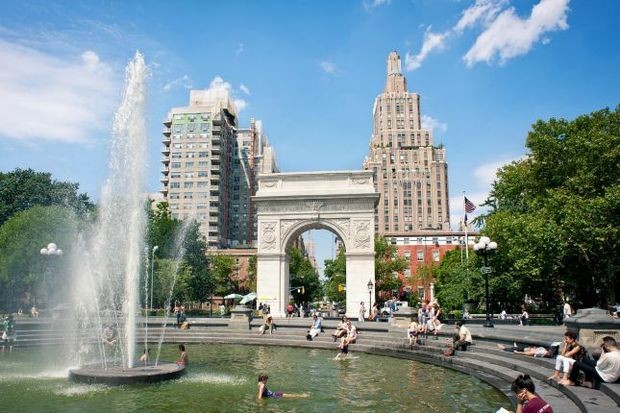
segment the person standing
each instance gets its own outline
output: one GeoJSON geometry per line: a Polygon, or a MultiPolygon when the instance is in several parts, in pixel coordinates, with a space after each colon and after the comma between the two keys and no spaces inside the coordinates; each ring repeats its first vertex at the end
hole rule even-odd
{"type": "Polygon", "coordinates": [[[365,321],[365,313],[366,311],[365,306],[363,300],[360,304],[358,312],[358,320],[361,324],[362,323],[365,321]]]}
{"type": "Polygon", "coordinates": [[[525,306],[523,304],[522,309],[522,313],[520,317],[520,325],[523,326],[528,325],[529,323],[529,315],[525,306]]]}
{"type": "Polygon", "coordinates": [[[563,308],[563,315],[564,319],[566,319],[570,318],[573,314],[574,312],[568,301],[565,301],[563,308]]]}
{"type": "Polygon", "coordinates": [[[516,413],[553,413],[552,407],[544,400],[535,394],[535,387],[534,383],[529,375],[519,375],[513,382],[511,386],[512,391],[516,394],[518,404],[516,413]]]}

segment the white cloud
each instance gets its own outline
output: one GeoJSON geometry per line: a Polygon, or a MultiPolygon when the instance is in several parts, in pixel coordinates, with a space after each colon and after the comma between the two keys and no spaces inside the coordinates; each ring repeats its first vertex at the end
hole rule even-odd
{"type": "Polygon", "coordinates": [[[238,113],[245,109],[248,105],[247,101],[236,96],[236,93],[233,89],[231,84],[223,79],[221,76],[215,76],[207,89],[200,92],[201,98],[207,100],[212,99],[230,100],[235,107],[237,112],[238,113]]]}
{"type": "Polygon", "coordinates": [[[251,93],[248,87],[243,84],[240,84],[240,90],[245,94],[249,96],[251,93]]]}
{"type": "Polygon", "coordinates": [[[238,55],[244,52],[245,48],[244,44],[243,43],[239,43],[238,47],[235,53],[238,55]]]}
{"type": "Polygon", "coordinates": [[[405,70],[410,71],[415,70],[421,66],[423,62],[433,50],[441,50],[450,39],[461,35],[465,29],[484,28],[474,44],[463,58],[469,67],[479,61],[491,62],[498,55],[500,63],[504,63],[511,58],[525,54],[530,51],[533,45],[540,39],[543,44],[549,43],[549,38],[541,37],[544,33],[557,30],[564,30],[569,27],[566,21],[569,0],[542,0],[533,7],[531,15],[527,20],[520,19],[515,13],[515,8],[504,9],[508,4],[510,0],[477,0],[474,4],[463,10],[457,23],[451,28],[441,33],[434,33],[430,31],[430,25],[425,32],[423,43],[419,53],[415,54],[407,52],[405,58],[405,70]]]}
{"type": "MultiPolygon", "coordinates": [[[[465,213],[464,206],[464,198],[462,192],[458,195],[450,197],[450,214],[451,228],[458,229],[459,222],[463,219],[465,213]]],[[[479,206],[488,198],[488,191],[479,191],[477,192],[467,192],[465,195],[470,201],[476,205],[476,210],[472,213],[468,213],[468,223],[477,216],[486,211],[486,209],[479,206]]]]}
{"type": "Polygon", "coordinates": [[[321,68],[324,72],[329,74],[334,73],[337,69],[336,65],[331,62],[324,60],[325,61],[321,61],[319,64],[321,68]]]}
{"type": "Polygon", "coordinates": [[[531,15],[526,19],[522,19],[517,16],[514,8],[507,9],[500,13],[478,37],[473,45],[463,58],[469,68],[477,62],[484,61],[488,63],[498,59],[501,64],[512,58],[528,53],[535,43],[539,41],[544,33],[559,30],[564,30],[568,28],[567,20],[568,4],[570,0],[542,0],[532,8],[531,15]]]}
{"type": "Polygon", "coordinates": [[[507,0],[476,0],[475,4],[469,7],[463,11],[461,17],[455,26],[453,31],[460,32],[467,28],[470,28],[482,22],[488,24],[501,10],[507,3],[507,0]]]}
{"type": "Polygon", "coordinates": [[[415,55],[412,55],[407,51],[405,58],[405,67],[407,71],[412,71],[419,68],[430,52],[435,49],[442,49],[444,42],[449,35],[449,32],[441,33],[432,33],[430,25],[425,32],[423,44],[419,53],[415,55]]]}
{"type": "Polygon", "coordinates": [[[421,118],[421,125],[423,129],[427,129],[434,130],[444,133],[446,132],[448,128],[446,123],[443,123],[436,119],[430,116],[426,115],[422,115],[421,118]]]}
{"type": "Polygon", "coordinates": [[[391,2],[391,0],[363,0],[363,5],[365,9],[365,10],[369,11],[375,8],[385,5],[389,5],[391,2]]]}
{"type": "Polygon", "coordinates": [[[177,87],[181,87],[185,89],[190,89],[194,86],[192,86],[192,82],[188,75],[186,74],[165,84],[162,88],[162,90],[167,91],[177,87]]]}
{"type": "Polygon", "coordinates": [[[88,50],[83,52],[79,58],[55,56],[35,49],[6,41],[0,39],[0,120],[3,126],[0,130],[0,135],[8,138],[25,141],[43,140],[69,142],[87,142],[90,133],[104,127],[110,116],[119,86],[109,66],[101,61],[95,52],[88,50]]]}

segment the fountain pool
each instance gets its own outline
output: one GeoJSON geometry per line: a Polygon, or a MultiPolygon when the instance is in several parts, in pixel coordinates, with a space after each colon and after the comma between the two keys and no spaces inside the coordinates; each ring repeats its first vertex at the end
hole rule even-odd
{"type": "MultiPolygon", "coordinates": [[[[186,375],[178,380],[157,383],[114,386],[77,384],[66,380],[67,371],[61,367],[64,363],[56,359],[55,354],[60,348],[25,348],[9,353],[0,354],[0,391],[2,395],[0,411],[9,405],[11,412],[121,411],[126,412],[243,412],[254,411],[287,412],[291,411],[316,412],[340,411],[355,412],[389,411],[394,412],[494,412],[501,407],[510,408],[510,402],[503,393],[478,379],[455,371],[417,362],[359,353],[359,358],[342,361],[333,361],[334,351],[257,346],[188,344],[189,362],[186,375]],[[309,399],[257,400],[257,375],[262,372],[269,374],[269,389],[293,393],[310,393],[309,399]]],[[[162,359],[173,360],[178,356],[176,344],[163,344],[162,359]]]]}

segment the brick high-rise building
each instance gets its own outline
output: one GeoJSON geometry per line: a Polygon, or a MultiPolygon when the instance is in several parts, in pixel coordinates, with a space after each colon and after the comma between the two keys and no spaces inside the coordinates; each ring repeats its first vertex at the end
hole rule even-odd
{"type": "Polygon", "coordinates": [[[375,100],[373,110],[373,127],[369,153],[364,162],[364,169],[375,171],[375,187],[380,196],[375,219],[375,232],[385,235],[403,235],[415,233],[421,230],[439,230],[448,231],[450,227],[448,188],[448,171],[444,147],[434,145],[432,130],[422,128],[420,108],[420,96],[416,93],[408,91],[406,79],[402,73],[400,56],[395,52],[388,54],[387,67],[387,79],[385,89],[375,100]]]}

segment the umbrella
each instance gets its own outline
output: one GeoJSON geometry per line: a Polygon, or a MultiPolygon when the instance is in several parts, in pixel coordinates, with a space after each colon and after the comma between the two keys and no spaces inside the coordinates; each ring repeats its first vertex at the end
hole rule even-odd
{"type": "Polygon", "coordinates": [[[254,300],[255,300],[257,296],[256,293],[250,293],[245,296],[244,296],[240,302],[240,304],[244,304],[249,303],[254,300]]]}
{"type": "Polygon", "coordinates": [[[232,299],[237,300],[243,298],[243,296],[239,294],[233,293],[224,297],[224,299],[232,299]]]}

